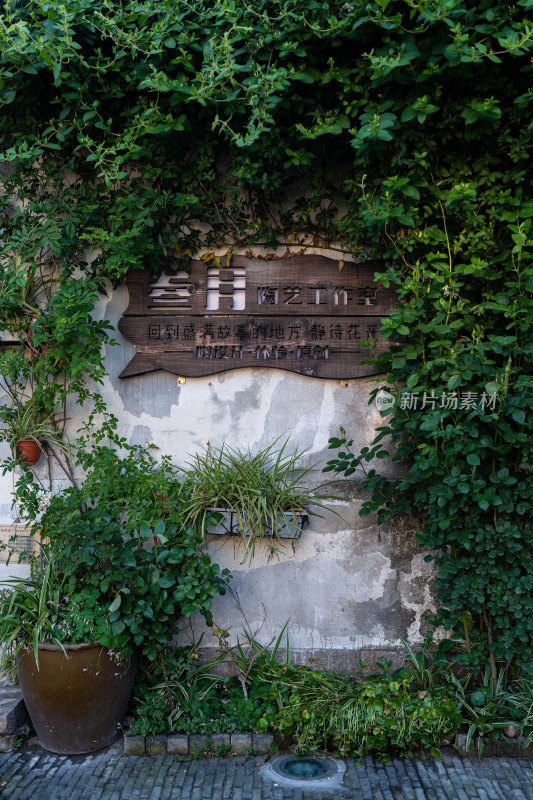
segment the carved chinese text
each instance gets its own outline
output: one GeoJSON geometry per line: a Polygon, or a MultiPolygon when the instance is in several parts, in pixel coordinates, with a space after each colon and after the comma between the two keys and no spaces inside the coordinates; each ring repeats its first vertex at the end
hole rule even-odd
{"type": "Polygon", "coordinates": [[[198,261],[192,262],[190,274],[153,276],[147,272],[134,272],[127,277],[130,303],[119,323],[120,332],[136,345],[137,352],[121,374],[122,378],[162,369],[175,374],[193,377],[244,367],[273,367],[315,377],[344,379],[376,374],[377,366],[362,363],[388,347],[381,333],[380,319],[391,312],[395,304],[395,293],[377,284],[373,278],[377,264],[346,264],[341,273],[336,262],[318,255],[268,261],[234,256],[231,268],[217,269],[198,261]]]}

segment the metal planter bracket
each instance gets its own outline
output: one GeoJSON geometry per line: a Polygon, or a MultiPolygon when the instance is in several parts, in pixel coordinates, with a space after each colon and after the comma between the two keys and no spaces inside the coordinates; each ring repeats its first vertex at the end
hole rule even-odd
{"type": "MultiPolygon", "coordinates": [[[[238,536],[242,538],[243,532],[240,522],[239,515],[236,511],[224,508],[208,508],[207,511],[212,515],[219,517],[218,521],[208,522],[206,529],[206,534],[213,535],[225,535],[238,536]]],[[[282,517],[278,518],[278,524],[276,533],[274,535],[271,526],[267,526],[263,529],[262,536],[275,536],[286,539],[298,539],[304,526],[308,523],[309,519],[308,514],[304,511],[299,512],[287,512],[287,520],[282,517]]],[[[250,528],[246,527],[244,531],[245,536],[251,536],[250,528]]]]}

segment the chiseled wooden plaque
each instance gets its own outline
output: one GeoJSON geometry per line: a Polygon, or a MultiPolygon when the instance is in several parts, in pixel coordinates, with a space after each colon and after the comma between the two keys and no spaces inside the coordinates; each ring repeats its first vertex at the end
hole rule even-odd
{"type": "Polygon", "coordinates": [[[346,263],[340,272],[338,262],[321,256],[304,256],[268,261],[234,256],[230,267],[219,269],[198,261],[191,262],[190,274],[164,274],[159,277],[140,271],[128,274],[129,305],[119,323],[120,332],[137,346],[137,353],[121,373],[122,378],[160,370],[187,377],[205,376],[233,369],[249,367],[272,367],[320,378],[347,379],[377,374],[377,367],[361,363],[372,357],[372,350],[361,345],[371,342],[376,352],[383,352],[388,346],[380,331],[380,318],[389,314],[395,306],[396,294],[374,282],[375,262],[359,264],[346,263]]]}

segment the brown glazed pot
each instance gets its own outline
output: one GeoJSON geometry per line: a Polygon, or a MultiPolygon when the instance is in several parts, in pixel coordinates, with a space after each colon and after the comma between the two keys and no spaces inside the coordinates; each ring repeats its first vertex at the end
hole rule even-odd
{"type": "Polygon", "coordinates": [[[39,669],[36,664],[33,649],[21,649],[17,656],[18,678],[27,709],[41,744],[46,750],[65,755],[81,754],[101,749],[111,744],[118,724],[125,714],[135,679],[135,663],[133,657],[117,666],[116,661],[107,654],[107,649],[97,644],[64,645],[68,657],[54,644],[40,644],[38,649],[39,669]]]}
{"type": "Polygon", "coordinates": [[[23,460],[28,465],[32,465],[38,462],[42,451],[39,442],[32,439],[20,439],[15,444],[15,457],[19,460],[23,460]]]}

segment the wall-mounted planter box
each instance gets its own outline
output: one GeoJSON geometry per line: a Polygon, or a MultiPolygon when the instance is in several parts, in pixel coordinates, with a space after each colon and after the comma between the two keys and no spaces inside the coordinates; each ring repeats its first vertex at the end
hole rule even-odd
{"type": "MultiPolygon", "coordinates": [[[[212,535],[230,535],[242,537],[242,529],[240,524],[239,515],[237,512],[223,508],[210,508],[206,510],[214,517],[214,521],[208,523],[206,527],[206,533],[212,535]]],[[[276,534],[279,538],[294,539],[299,538],[303,527],[307,524],[309,519],[308,514],[303,511],[301,512],[287,512],[287,519],[280,517],[278,520],[278,528],[276,534]]],[[[272,528],[268,526],[264,528],[262,535],[267,536],[272,536],[272,528]]],[[[251,535],[249,529],[245,529],[244,534],[247,536],[251,535]]]]}

